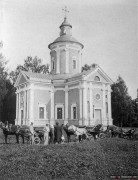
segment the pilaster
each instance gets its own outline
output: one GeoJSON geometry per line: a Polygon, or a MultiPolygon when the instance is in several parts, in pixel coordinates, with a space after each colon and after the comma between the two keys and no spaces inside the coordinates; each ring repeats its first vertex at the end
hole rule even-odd
{"type": "Polygon", "coordinates": [[[18,122],[19,120],[18,121],[19,115],[18,116],[19,113],[19,93],[16,93],[16,123],[18,126],[18,122]]]}
{"type": "Polygon", "coordinates": [[[57,74],[60,73],[60,51],[59,47],[56,51],[57,57],[56,68],[56,72],[57,74]]]}
{"type": "Polygon", "coordinates": [[[87,99],[87,91],[88,91],[87,87],[87,83],[85,82],[84,81],[83,88],[83,125],[86,125],[87,127],[88,123],[88,112],[87,99]]]}
{"type": "Polygon", "coordinates": [[[26,91],[24,91],[24,111],[23,124],[26,124],[26,91]]]}
{"type": "Polygon", "coordinates": [[[109,84],[108,87],[108,112],[109,122],[108,122],[110,126],[112,123],[111,120],[112,122],[112,118],[111,105],[111,88],[109,84]]]}
{"type": "Polygon", "coordinates": [[[68,87],[66,84],[65,91],[65,119],[64,124],[67,124],[68,122],[68,90],[69,92],[68,87]]]}
{"type": "Polygon", "coordinates": [[[19,102],[18,111],[18,125],[22,124],[21,123],[21,117],[20,113],[21,115],[20,104],[20,93],[18,93],[19,99],[18,97],[19,102]]]}
{"type": "Polygon", "coordinates": [[[92,126],[94,125],[93,110],[93,92],[92,83],[90,83],[90,121],[89,125],[92,126]]]}
{"type": "Polygon", "coordinates": [[[81,72],[82,64],[82,51],[80,49],[79,54],[79,72],[81,72]]]}
{"type": "Polygon", "coordinates": [[[52,86],[51,91],[51,117],[50,124],[53,125],[54,125],[55,121],[54,120],[54,88],[52,86]]]}
{"type": "Polygon", "coordinates": [[[83,125],[82,118],[82,89],[81,84],[80,82],[79,94],[79,98],[80,104],[79,102],[80,106],[80,112],[79,125],[83,125]]]}
{"type": "Polygon", "coordinates": [[[34,86],[32,83],[29,91],[30,91],[30,101],[29,114],[29,120],[30,120],[29,124],[32,122],[34,122],[34,86]]]}
{"type": "Polygon", "coordinates": [[[102,116],[102,124],[106,125],[107,118],[106,117],[106,109],[105,102],[106,104],[105,99],[105,84],[103,84],[103,90],[102,88],[103,96],[103,103],[102,116]]]}
{"type": "Polygon", "coordinates": [[[66,65],[65,72],[68,73],[69,73],[69,52],[68,45],[65,49],[66,55],[66,65]]]}

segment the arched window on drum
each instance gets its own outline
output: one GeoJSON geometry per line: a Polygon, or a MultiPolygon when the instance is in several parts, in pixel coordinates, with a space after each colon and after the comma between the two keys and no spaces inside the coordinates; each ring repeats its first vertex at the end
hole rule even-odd
{"type": "Polygon", "coordinates": [[[106,115],[108,118],[108,103],[106,101],[106,115]]]}

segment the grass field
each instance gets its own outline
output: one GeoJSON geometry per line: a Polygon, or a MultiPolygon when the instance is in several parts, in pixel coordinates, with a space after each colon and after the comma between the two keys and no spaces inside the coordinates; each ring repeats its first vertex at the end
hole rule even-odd
{"type": "Polygon", "coordinates": [[[99,179],[104,180],[113,179],[109,176],[120,176],[136,175],[137,169],[137,142],[118,138],[114,138],[100,139],[96,142],[92,140],[91,142],[87,141],[80,143],[74,143],[57,145],[51,145],[47,146],[39,145],[40,146],[35,145],[21,144],[19,145],[15,144],[15,137],[13,140],[12,136],[8,139],[10,143],[8,144],[3,144],[4,140],[2,134],[0,136],[0,180],[11,180],[13,179],[18,180],[22,179],[23,180],[34,179],[32,180],[40,179],[45,180],[49,179],[62,180],[74,180],[94,180],[99,179]]]}

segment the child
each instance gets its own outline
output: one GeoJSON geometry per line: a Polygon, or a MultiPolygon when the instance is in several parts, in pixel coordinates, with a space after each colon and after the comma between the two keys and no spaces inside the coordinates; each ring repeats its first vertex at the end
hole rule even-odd
{"type": "Polygon", "coordinates": [[[61,137],[61,144],[64,144],[65,140],[65,138],[63,134],[61,137]]]}

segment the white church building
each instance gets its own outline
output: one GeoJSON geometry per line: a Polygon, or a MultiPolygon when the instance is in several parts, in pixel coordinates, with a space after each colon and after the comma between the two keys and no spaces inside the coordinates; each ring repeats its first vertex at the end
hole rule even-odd
{"type": "Polygon", "coordinates": [[[60,124],[68,124],[66,123],[77,125],[94,126],[101,123],[105,126],[112,125],[111,100],[111,84],[113,83],[109,76],[97,65],[93,65],[91,70],[81,72],[82,64],[82,51],[84,47],[83,44],[76,40],[72,35],[72,26],[67,20],[66,15],[63,22],[60,26],[60,35],[55,41],[48,45],[49,50],[50,48],[51,64],[51,70],[50,74],[44,74],[21,71],[19,75],[15,84],[16,89],[16,117],[15,124],[22,125],[29,125],[32,121],[34,124],[34,126],[42,126],[47,123],[54,124],[57,122],[60,124]]]}

